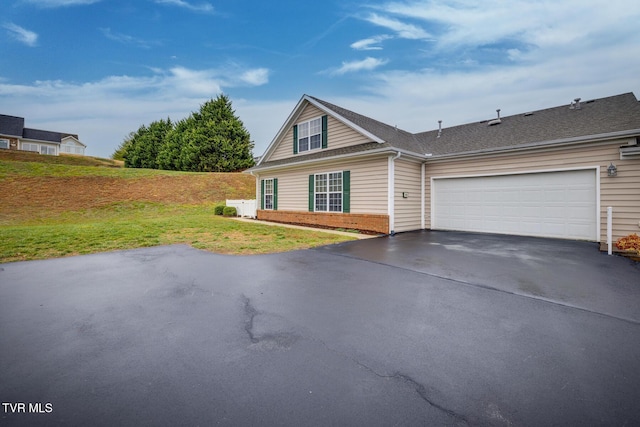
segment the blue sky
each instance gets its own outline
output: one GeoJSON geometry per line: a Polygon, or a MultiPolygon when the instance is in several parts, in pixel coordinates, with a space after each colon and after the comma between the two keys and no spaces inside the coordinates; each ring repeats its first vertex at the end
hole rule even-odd
{"type": "Polygon", "coordinates": [[[350,0],[313,2],[292,1],[182,0],[3,0],[0,22],[0,113],[25,117],[27,127],[74,133],[88,146],[88,155],[109,157],[126,136],[142,124],[168,117],[175,121],[184,118],[209,99],[225,92],[256,143],[254,154],[262,154],[302,95],[309,94],[412,132],[436,129],[440,119],[445,127],[493,117],[499,107],[503,116],[570,103],[573,98],[589,99],[632,92],[640,97],[640,3],[635,0],[519,0],[365,1],[350,0]]]}

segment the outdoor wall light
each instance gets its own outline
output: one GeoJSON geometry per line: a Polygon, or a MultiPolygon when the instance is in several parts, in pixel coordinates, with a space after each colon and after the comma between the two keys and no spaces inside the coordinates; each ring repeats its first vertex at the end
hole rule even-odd
{"type": "Polygon", "coordinates": [[[607,171],[609,177],[613,177],[617,176],[617,167],[611,162],[612,163],[608,166],[607,171]]]}

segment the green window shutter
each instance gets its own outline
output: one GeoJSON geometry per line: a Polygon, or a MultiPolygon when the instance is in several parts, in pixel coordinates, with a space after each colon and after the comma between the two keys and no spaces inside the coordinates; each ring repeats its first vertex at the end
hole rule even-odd
{"type": "Polygon", "coordinates": [[[309,175],[309,196],[308,201],[309,207],[309,211],[312,212],[314,211],[314,195],[315,191],[314,186],[314,175],[312,174],[313,175],[309,175]]]}
{"type": "Polygon", "coordinates": [[[294,125],[293,128],[293,154],[298,154],[298,129],[297,125],[294,125]]]}
{"type": "Polygon", "coordinates": [[[265,196],[264,198],[265,184],[265,180],[261,180],[261,192],[260,196],[261,200],[261,210],[264,210],[264,202],[265,196]]]}
{"type": "Polygon", "coordinates": [[[273,210],[277,210],[278,192],[278,180],[279,179],[275,178],[273,180],[273,210]]]}
{"type": "Polygon", "coordinates": [[[326,115],[322,116],[322,149],[326,149],[328,145],[328,117],[329,116],[326,115]]]}
{"type": "Polygon", "coordinates": [[[342,205],[344,213],[350,213],[350,171],[343,171],[342,189],[343,193],[343,203],[342,205]]]}

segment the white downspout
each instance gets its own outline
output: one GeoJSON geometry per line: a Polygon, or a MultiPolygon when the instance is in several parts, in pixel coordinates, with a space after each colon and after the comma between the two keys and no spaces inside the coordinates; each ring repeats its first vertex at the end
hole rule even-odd
{"type": "Polygon", "coordinates": [[[421,163],[421,229],[424,230],[426,225],[425,218],[426,213],[425,204],[425,173],[426,165],[423,161],[423,163],[421,163]]]}
{"type": "MultiPolygon", "coordinates": [[[[256,178],[255,187],[256,185],[255,191],[256,189],[255,195],[256,193],[256,213],[260,208],[261,204],[260,204],[258,195],[259,195],[260,185],[259,174],[255,174],[255,176],[253,171],[249,171],[249,174],[255,177],[256,178]]],[[[256,219],[257,217],[257,212],[256,214],[256,219]]],[[[261,195],[260,195],[261,198],[263,196],[261,195]]]]}
{"type": "Polygon", "coordinates": [[[612,255],[612,220],[613,208],[611,207],[607,207],[607,239],[608,255],[612,255]]]}
{"type": "Polygon", "coordinates": [[[388,204],[389,226],[389,234],[394,235],[395,209],[395,172],[394,161],[401,156],[401,152],[397,152],[396,157],[388,156],[388,204]]]}

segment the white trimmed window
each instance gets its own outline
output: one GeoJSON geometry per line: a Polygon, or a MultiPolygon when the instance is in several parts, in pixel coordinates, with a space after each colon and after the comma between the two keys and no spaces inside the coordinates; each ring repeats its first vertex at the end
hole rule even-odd
{"type": "Polygon", "coordinates": [[[274,210],[274,190],[273,179],[264,180],[264,209],[269,210],[274,210]]]}
{"type": "Polygon", "coordinates": [[[319,212],[323,211],[334,212],[342,212],[343,188],[343,172],[330,172],[332,173],[315,174],[315,202],[314,211],[319,212]]]}
{"type": "Polygon", "coordinates": [[[298,124],[298,152],[303,152],[322,148],[322,118],[317,118],[309,121],[298,124]]]}
{"type": "Polygon", "coordinates": [[[323,116],[297,124],[293,128],[294,141],[293,142],[293,153],[296,154],[320,149],[327,148],[327,126],[328,120],[327,116],[323,116]]]}
{"type": "Polygon", "coordinates": [[[22,150],[27,151],[39,152],[39,145],[34,143],[22,143],[22,150]]]}
{"type": "Polygon", "coordinates": [[[46,155],[56,155],[56,151],[55,147],[53,147],[45,145],[41,145],[40,148],[40,153],[46,155]]]}
{"type": "Polygon", "coordinates": [[[0,139],[0,149],[9,149],[9,140],[5,139],[0,139]]]}
{"type": "Polygon", "coordinates": [[[266,210],[278,210],[278,179],[276,178],[261,180],[261,209],[266,210]]]}

